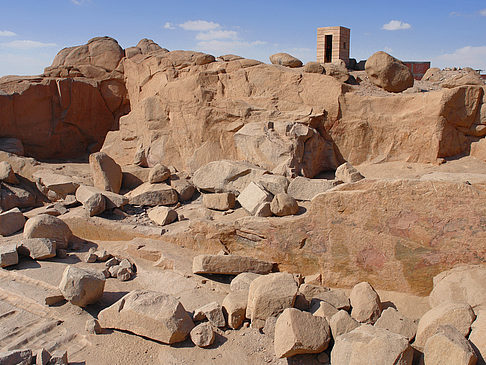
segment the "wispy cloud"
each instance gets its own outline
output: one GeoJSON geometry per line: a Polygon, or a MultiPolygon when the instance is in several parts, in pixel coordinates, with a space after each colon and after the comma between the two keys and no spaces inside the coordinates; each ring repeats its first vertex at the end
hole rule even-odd
{"type": "Polygon", "coordinates": [[[168,29],[173,30],[177,28],[172,24],[173,23],[168,22],[166,22],[163,27],[164,29],[168,29]]]}
{"type": "Polygon", "coordinates": [[[226,30],[211,30],[207,32],[202,32],[197,34],[196,37],[197,40],[206,41],[217,39],[231,39],[235,40],[238,39],[238,34],[236,31],[226,30]]]}
{"type": "Polygon", "coordinates": [[[398,20],[391,20],[390,22],[383,25],[382,28],[384,30],[390,31],[403,30],[410,29],[411,27],[412,26],[408,23],[398,20]]]}
{"type": "Polygon", "coordinates": [[[80,6],[91,1],[92,0],[71,0],[72,3],[78,6],[80,6]]]}
{"type": "Polygon", "coordinates": [[[441,55],[433,59],[434,66],[441,67],[473,67],[471,68],[486,70],[486,46],[467,46],[462,48],[458,49],[451,53],[441,55]]]}
{"type": "Polygon", "coordinates": [[[9,37],[16,36],[17,34],[11,31],[5,30],[1,31],[0,32],[0,37],[9,37]]]}
{"type": "Polygon", "coordinates": [[[0,43],[0,46],[3,48],[19,49],[20,50],[34,49],[50,47],[55,47],[58,45],[54,43],[46,43],[37,41],[27,40],[15,40],[17,41],[13,41],[4,43],[0,43]]]}
{"type": "Polygon", "coordinates": [[[479,14],[482,16],[486,16],[486,8],[481,10],[480,9],[479,14]]]}
{"type": "Polygon", "coordinates": [[[220,24],[211,21],[199,20],[190,20],[178,25],[182,28],[182,29],[192,31],[207,31],[216,29],[220,27],[220,24]]]}

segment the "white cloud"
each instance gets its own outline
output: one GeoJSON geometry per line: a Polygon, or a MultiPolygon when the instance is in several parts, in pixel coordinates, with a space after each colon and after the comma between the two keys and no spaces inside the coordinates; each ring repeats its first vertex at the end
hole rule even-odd
{"type": "Polygon", "coordinates": [[[259,40],[250,42],[237,40],[228,41],[224,40],[210,40],[208,41],[202,41],[197,44],[198,49],[204,52],[210,53],[214,53],[219,55],[224,54],[235,53],[243,49],[247,49],[253,47],[261,46],[267,43],[259,40]]]}
{"type": "Polygon", "coordinates": [[[486,16],[486,9],[483,9],[479,11],[479,14],[482,16],[486,16]]]}
{"type": "Polygon", "coordinates": [[[3,48],[9,48],[22,50],[33,49],[49,47],[54,47],[58,46],[54,43],[45,43],[36,41],[28,40],[18,40],[9,42],[3,43],[1,43],[0,46],[3,48]]]}
{"type": "Polygon", "coordinates": [[[187,21],[179,25],[182,29],[192,31],[207,31],[216,29],[220,27],[221,26],[217,23],[211,21],[199,20],[193,20],[195,21],[190,20],[192,21],[187,21]]]}
{"type": "Polygon", "coordinates": [[[9,37],[16,36],[17,34],[11,31],[5,30],[1,31],[0,32],[0,37],[9,37]]]}
{"type": "Polygon", "coordinates": [[[197,40],[206,41],[218,39],[231,39],[235,40],[238,38],[238,34],[236,31],[224,30],[211,30],[207,32],[202,32],[197,34],[196,37],[197,40]]]}
{"type": "Polygon", "coordinates": [[[411,27],[411,25],[407,23],[403,22],[399,20],[392,20],[388,23],[383,25],[382,28],[384,30],[392,31],[399,30],[403,30],[410,29],[411,27]]]}
{"type": "Polygon", "coordinates": [[[163,27],[165,29],[169,29],[171,30],[176,29],[174,25],[172,23],[168,22],[166,22],[163,27]]]}
{"type": "Polygon", "coordinates": [[[446,54],[441,55],[432,59],[434,67],[471,67],[475,69],[479,69],[486,70],[486,46],[467,46],[456,50],[452,53],[446,54]]]}
{"type": "Polygon", "coordinates": [[[84,3],[88,1],[89,0],[71,0],[72,3],[79,6],[83,5],[84,3]]]}

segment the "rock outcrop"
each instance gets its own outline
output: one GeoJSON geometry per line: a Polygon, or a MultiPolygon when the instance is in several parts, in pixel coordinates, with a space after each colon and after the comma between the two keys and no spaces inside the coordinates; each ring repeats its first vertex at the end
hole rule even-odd
{"type": "Polygon", "coordinates": [[[414,85],[414,79],[412,73],[402,62],[384,52],[380,51],[375,53],[366,61],[365,68],[367,74],[374,84],[390,92],[400,92],[414,85]]]}

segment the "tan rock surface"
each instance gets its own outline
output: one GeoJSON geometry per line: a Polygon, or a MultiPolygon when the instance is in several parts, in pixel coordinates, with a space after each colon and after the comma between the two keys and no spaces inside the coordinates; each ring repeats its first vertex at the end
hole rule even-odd
{"type": "Polygon", "coordinates": [[[486,309],[481,309],[477,311],[477,315],[476,320],[472,323],[471,327],[471,331],[468,338],[470,342],[475,348],[478,359],[478,364],[482,365],[486,363],[486,309]]]}
{"type": "Polygon", "coordinates": [[[77,268],[73,266],[67,266],[63,273],[59,287],[60,290],[65,299],[69,301],[73,304],[82,307],[95,303],[100,300],[103,294],[105,283],[105,278],[103,274],[94,270],[77,268]]]}
{"type": "Polygon", "coordinates": [[[366,282],[362,282],[354,286],[350,294],[349,299],[352,309],[351,316],[359,322],[364,323],[369,323],[373,324],[380,317],[382,306],[379,296],[371,285],[366,282]]]}
{"type": "Polygon", "coordinates": [[[56,242],[57,248],[67,248],[69,242],[73,236],[71,231],[67,224],[59,218],[46,214],[42,214],[30,219],[25,223],[23,237],[27,239],[32,238],[47,238],[56,242]]]}
{"type": "Polygon", "coordinates": [[[8,236],[20,230],[24,227],[26,219],[22,213],[18,208],[13,208],[9,210],[0,213],[0,236],[8,236]]]}
{"type": "Polygon", "coordinates": [[[383,311],[378,319],[374,325],[376,327],[383,328],[391,332],[399,334],[405,337],[410,341],[414,338],[417,330],[417,323],[410,319],[404,316],[398,311],[394,307],[389,307],[383,311]]]}
{"type": "Polygon", "coordinates": [[[109,156],[103,152],[97,152],[89,156],[89,160],[94,186],[99,189],[116,193],[120,191],[122,180],[122,171],[120,166],[109,156]]]}
{"type": "Polygon", "coordinates": [[[192,269],[193,273],[202,274],[216,274],[237,275],[241,273],[248,272],[259,274],[266,274],[272,271],[273,263],[260,260],[250,257],[246,257],[234,255],[199,255],[194,257],[192,269]]]}
{"type": "Polygon", "coordinates": [[[414,85],[414,79],[412,73],[402,62],[384,52],[380,51],[375,53],[366,61],[365,68],[367,74],[376,85],[390,92],[400,92],[414,85]]]}
{"type": "Polygon", "coordinates": [[[344,310],[340,310],[331,317],[329,321],[331,332],[334,339],[335,339],[339,336],[350,332],[356,328],[358,328],[361,324],[350,316],[348,312],[344,310]]]}
{"type": "Polygon", "coordinates": [[[294,57],[287,53],[277,53],[270,56],[270,60],[272,64],[274,64],[292,68],[298,67],[302,67],[302,62],[298,59],[294,57]]]}
{"type": "Polygon", "coordinates": [[[424,353],[424,363],[428,365],[471,365],[476,364],[477,358],[473,349],[468,340],[464,338],[463,334],[458,331],[453,327],[449,326],[441,326],[434,335],[429,338],[425,344],[424,353]]]}
{"type": "Polygon", "coordinates": [[[234,193],[223,193],[203,194],[203,203],[206,208],[218,210],[223,210],[221,211],[232,209],[235,207],[235,197],[234,193]]]}
{"type": "Polygon", "coordinates": [[[248,290],[237,290],[230,293],[225,297],[222,303],[223,310],[227,318],[228,326],[234,329],[239,329],[245,319],[246,311],[248,300],[248,290]]]}
{"type": "Polygon", "coordinates": [[[178,200],[178,196],[176,191],[168,185],[164,183],[152,184],[148,183],[144,183],[136,188],[125,195],[129,200],[129,204],[144,206],[148,206],[169,205],[176,204],[178,200]]]}

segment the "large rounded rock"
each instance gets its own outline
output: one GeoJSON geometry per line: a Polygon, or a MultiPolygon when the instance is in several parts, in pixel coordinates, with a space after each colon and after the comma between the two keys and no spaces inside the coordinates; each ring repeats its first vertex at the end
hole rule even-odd
{"type": "Polygon", "coordinates": [[[65,299],[78,306],[83,307],[96,302],[102,297],[105,284],[105,277],[102,273],[88,269],[83,269],[71,266],[68,266],[64,271],[59,287],[60,290],[65,299]]]}
{"type": "Polygon", "coordinates": [[[441,326],[434,335],[427,340],[424,350],[424,363],[428,365],[472,365],[476,363],[477,359],[476,355],[469,341],[453,327],[449,326],[441,326]]]}
{"type": "Polygon", "coordinates": [[[413,86],[414,80],[412,73],[401,61],[384,52],[380,51],[375,53],[366,61],[365,68],[367,75],[374,84],[390,92],[401,92],[413,86]]]}
{"type": "Polygon", "coordinates": [[[147,337],[167,344],[171,344],[184,341],[190,332],[194,327],[194,323],[180,302],[175,298],[170,295],[146,290],[137,290],[131,292],[114,304],[100,312],[98,316],[100,324],[103,328],[111,328],[129,331],[138,335],[147,337]]]}
{"type": "Polygon", "coordinates": [[[7,236],[12,234],[20,230],[24,227],[25,222],[25,218],[21,211],[17,208],[13,208],[13,209],[0,213],[0,236],[7,236]]]}
{"type": "Polygon", "coordinates": [[[56,256],[56,250],[57,246],[55,241],[47,238],[34,238],[30,239],[22,239],[17,246],[17,250],[19,254],[30,257],[35,260],[42,260],[54,257],[56,256]]]}
{"type": "Polygon", "coordinates": [[[191,330],[190,335],[192,341],[196,346],[201,347],[206,347],[210,346],[214,342],[215,336],[214,331],[212,327],[207,321],[198,325],[191,330]]]}
{"type": "Polygon", "coordinates": [[[32,238],[47,238],[55,241],[58,249],[64,249],[68,247],[68,244],[73,235],[67,224],[59,218],[45,214],[41,214],[28,220],[24,227],[23,237],[27,239],[32,238]]]}
{"type": "Polygon", "coordinates": [[[270,206],[271,212],[277,216],[283,216],[294,215],[298,213],[299,207],[295,199],[289,195],[285,193],[280,193],[275,195],[272,201],[270,206]]]}
{"type": "Polygon", "coordinates": [[[369,323],[373,324],[379,317],[381,313],[381,302],[379,296],[370,284],[366,282],[361,282],[353,287],[349,298],[352,309],[351,316],[359,322],[364,323],[369,323]]]}
{"type": "Polygon", "coordinates": [[[292,68],[302,67],[303,63],[298,59],[291,55],[287,53],[277,53],[270,56],[270,60],[272,64],[279,65],[292,68]]]}

